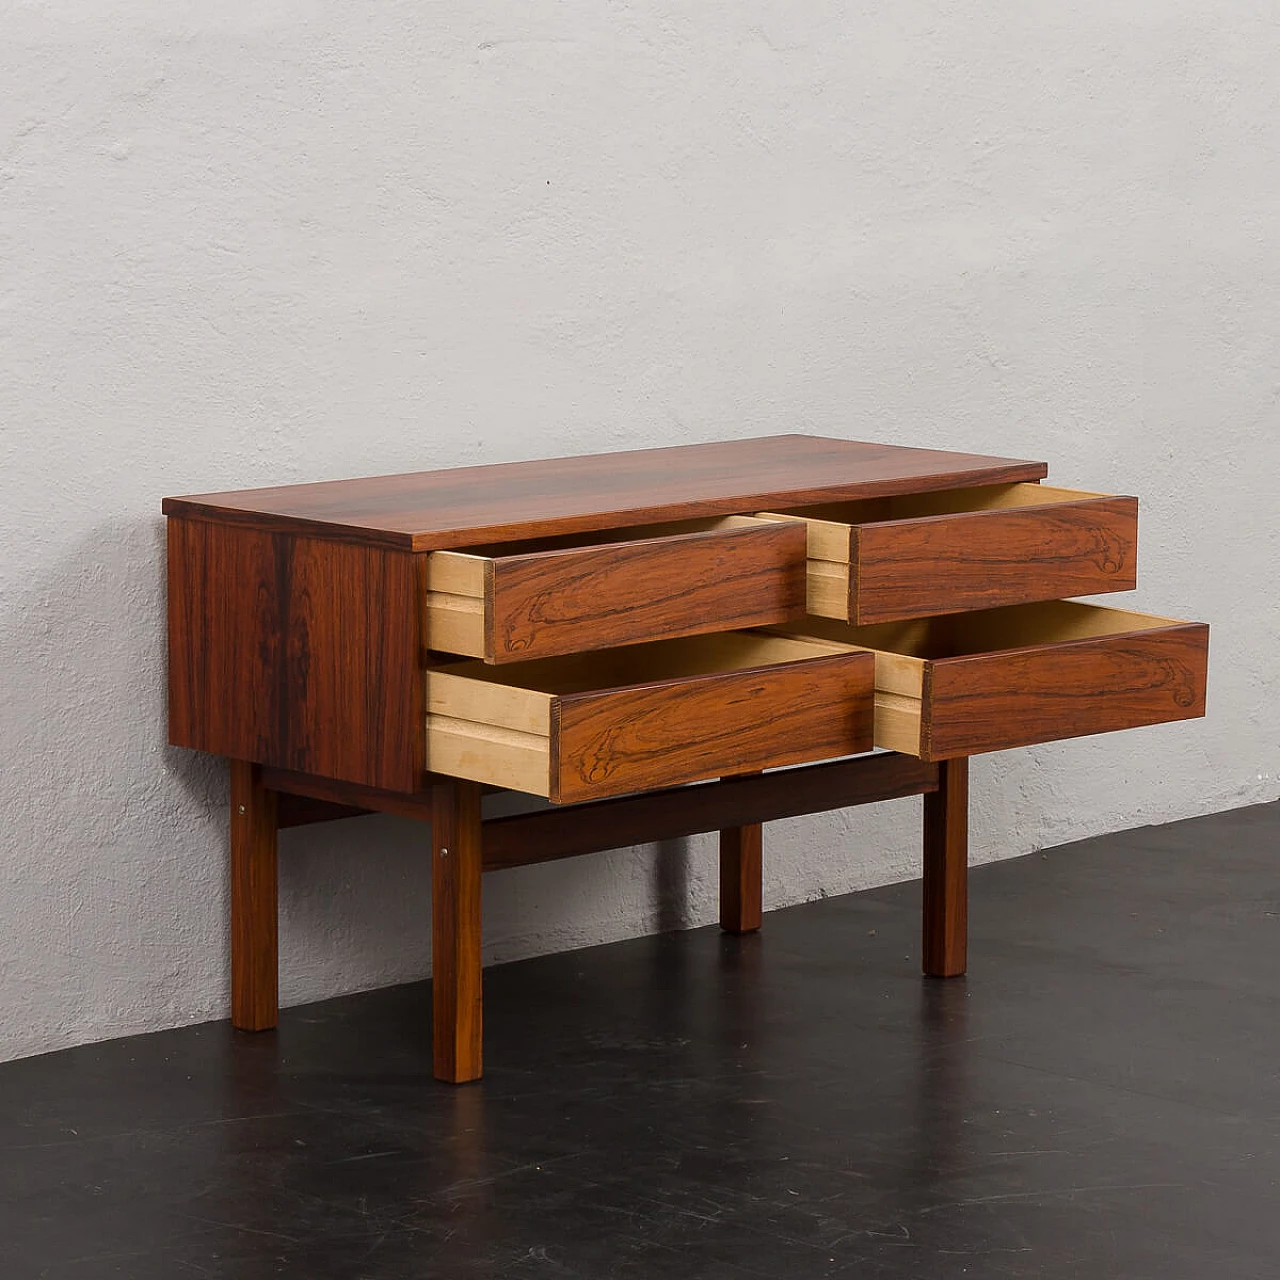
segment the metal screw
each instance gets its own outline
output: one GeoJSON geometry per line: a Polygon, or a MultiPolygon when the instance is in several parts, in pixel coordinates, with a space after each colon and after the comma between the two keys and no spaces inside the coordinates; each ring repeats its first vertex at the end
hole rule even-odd
{"type": "Polygon", "coordinates": [[[243,805],[238,806],[238,813],[241,815],[245,815],[246,811],[246,807],[243,805]]]}
{"type": "Polygon", "coordinates": [[[445,847],[440,850],[440,857],[444,858],[449,856],[449,851],[447,847],[445,847]]]}

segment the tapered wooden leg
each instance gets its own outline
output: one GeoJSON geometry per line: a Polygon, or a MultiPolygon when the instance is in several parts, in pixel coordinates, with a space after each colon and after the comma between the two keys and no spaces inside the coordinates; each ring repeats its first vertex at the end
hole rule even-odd
{"type": "Polygon", "coordinates": [[[434,1063],[435,1077],[455,1084],[478,1079],[482,1075],[481,838],[480,785],[469,781],[439,782],[432,791],[433,882],[432,925],[433,975],[432,979],[434,1063]]]}
{"type": "Polygon", "coordinates": [[[759,823],[720,830],[720,926],[724,931],[739,934],[759,930],[762,922],[762,827],[759,823]]]}
{"type": "Polygon", "coordinates": [[[940,977],[958,976],[965,972],[967,959],[968,782],[968,759],[959,758],[939,764],[939,790],[924,795],[923,934],[923,970],[926,975],[940,977]]]}
{"type": "Polygon", "coordinates": [[[258,1031],[276,1027],[278,1016],[277,820],[276,793],[263,787],[260,767],[251,763],[234,759],[231,763],[230,838],[231,886],[231,954],[232,1024],[241,1030],[258,1031]]]}

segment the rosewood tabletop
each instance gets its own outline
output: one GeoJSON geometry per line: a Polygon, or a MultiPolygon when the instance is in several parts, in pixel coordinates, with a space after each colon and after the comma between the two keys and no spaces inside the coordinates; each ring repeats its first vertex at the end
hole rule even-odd
{"type": "Polygon", "coordinates": [[[167,498],[162,506],[166,515],[246,524],[261,529],[337,537],[405,550],[418,551],[575,533],[593,529],[716,516],[753,508],[780,507],[1038,480],[1048,474],[1045,463],[800,435],[781,435],[739,440],[167,498]]]}

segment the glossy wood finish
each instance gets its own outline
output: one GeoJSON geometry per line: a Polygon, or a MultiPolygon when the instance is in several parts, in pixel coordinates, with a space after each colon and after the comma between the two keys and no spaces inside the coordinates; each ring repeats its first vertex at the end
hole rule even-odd
{"type": "Polygon", "coordinates": [[[230,761],[230,857],[231,1021],[236,1028],[257,1032],[275,1027],[278,1019],[278,946],[276,794],[264,787],[259,768],[244,760],[230,761]]]}
{"type": "Polygon", "coordinates": [[[719,830],[736,825],[751,825],[818,812],[922,794],[936,787],[936,767],[904,756],[883,754],[784,769],[760,775],[751,775],[490,820],[484,824],[485,870],[523,865],[719,830]]]}
{"type": "Polygon", "coordinates": [[[721,831],[722,924],[739,933],[760,926],[763,821],[903,795],[925,794],[924,971],[942,976],[964,972],[969,753],[1203,714],[1208,628],[1072,604],[990,609],[991,602],[1131,587],[1136,530],[1134,501],[1044,489],[1044,464],[794,436],[170,499],[170,741],[233,758],[232,867],[233,1016],[238,1026],[268,1027],[276,1022],[276,828],[384,811],[432,821],[435,1074],[456,1083],[481,1076],[481,872],[702,831],[721,831]],[[481,783],[544,795],[566,807],[481,822],[481,783]],[[807,618],[797,639],[802,559],[809,612],[907,621],[858,626],[807,618]],[[484,663],[437,663],[459,636],[484,663]],[[834,575],[814,570],[814,542],[833,541],[834,575]],[[867,750],[876,743],[911,754],[805,763],[867,750]],[[759,512],[822,508],[807,524],[759,512]],[[743,623],[772,626],[773,634],[721,631],[743,623]],[[645,530],[672,521],[699,521],[699,528],[645,530]],[[725,776],[800,764],[760,776],[725,776]]]}
{"type": "Polygon", "coordinates": [[[455,1084],[479,1079],[482,1073],[482,1009],[481,904],[482,854],[480,787],[470,781],[444,781],[433,786],[432,859],[432,981],[434,1072],[436,1078],[455,1084]]]}
{"type": "Polygon", "coordinates": [[[866,646],[876,654],[876,746],[936,761],[1037,743],[1199,717],[1205,713],[1209,627],[1074,602],[1052,602],[864,628],[812,618],[801,626],[804,634],[866,646]]]}
{"type": "Polygon", "coordinates": [[[365,807],[350,805],[288,793],[278,793],[277,800],[278,815],[277,824],[279,830],[371,815],[375,811],[365,807]]]}
{"type": "Polygon", "coordinates": [[[927,731],[923,743],[925,759],[937,759],[1204,716],[1207,673],[1208,627],[1201,624],[1172,624],[1151,629],[1047,643],[1001,653],[962,656],[930,664],[927,688],[927,731]]]}
{"type": "Polygon", "coordinates": [[[1136,586],[1137,500],[1130,497],[1103,498],[865,525],[853,530],[852,559],[858,568],[851,590],[852,617],[866,623],[1132,589],[1136,586]]]}
{"type": "Polygon", "coordinates": [[[168,566],[168,742],[237,759],[263,762],[278,753],[281,735],[282,672],[285,668],[279,561],[287,556],[287,546],[264,533],[174,519],[167,521],[168,566]]]}
{"type": "Polygon", "coordinates": [[[761,824],[745,824],[722,829],[719,834],[719,925],[725,932],[740,934],[757,931],[762,925],[763,831],[761,824]]]}
{"type": "Polygon", "coordinates": [[[448,664],[427,672],[428,764],[433,771],[542,795],[560,804],[595,799],[739,772],[817,760],[869,750],[872,738],[874,662],[865,654],[820,643],[752,633],[722,633],[493,668],[477,662],[448,664]]]}
{"type": "Polygon", "coordinates": [[[781,622],[804,615],[806,590],[806,541],[804,527],[727,517],[715,527],[631,541],[602,542],[569,548],[481,557],[449,552],[432,553],[427,564],[426,641],[429,648],[483,657],[488,662],[501,663],[666,638],[781,622]],[[463,567],[474,567],[478,596],[434,589],[441,578],[450,583],[463,567]]]}
{"type": "Polygon", "coordinates": [[[588,531],[593,529],[723,515],[838,500],[1040,479],[1048,472],[1043,463],[796,435],[761,438],[202,495],[167,498],[163,504],[166,514],[368,542],[398,549],[420,551],[588,531]]]}
{"type": "Polygon", "coordinates": [[[847,654],[763,668],[694,677],[634,688],[559,697],[553,705],[552,740],[554,750],[552,800],[559,802],[588,799],[701,779],[726,772],[776,767],[870,750],[873,724],[873,663],[859,667],[847,654]]]}
{"type": "Polygon", "coordinates": [[[737,934],[753,932],[762,927],[763,829],[760,823],[736,824],[719,830],[719,923],[722,930],[737,934]]]}
{"type": "Polygon", "coordinates": [[[922,968],[927,976],[952,977],[963,974],[967,966],[967,907],[969,769],[967,758],[958,758],[938,763],[938,789],[925,795],[923,822],[923,929],[922,968]]]}
{"type": "MultiPolygon", "coordinates": [[[[303,799],[315,805],[328,805],[335,809],[350,808],[365,812],[382,812],[421,821],[432,821],[432,786],[447,779],[428,774],[426,789],[411,793],[367,786],[300,772],[264,767],[262,773],[264,785],[290,799],[290,803],[281,805],[281,826],[285,825],[284,817],[293,806],[293,801],[303,799]]],[[[335,818],[355,815],[333,813],[335,818]]]]}
{"type": "MultiPolygon", "coordinates": [[[[653,791],[628,797],[551,808],[486,820],[482,825],[484,871],[498,870],[715,831],[739,824],[756,824],[813,813],[923,794],[936,787],[937,767],[907,756],[875,754],[653,791]]],[[[382,811],[429,823],[433,814],[431,794],[411,796],[279,770],[263,769],[262,783],[278,793],[282,827],[290,809],[298,813],[298,823],[349,818],[382,811]]]]}
{"type": "Polygon", "coordinates": [[[801,509],[794,513],[808,520],[810,552],[809,612],[865,624],[1132,589],[1136,586],[1138,499],[1087,494],[1037,485],[1023,484],[801,509]]]}
{"type": "Polygon", "coordinates": [[[421,569],[410,554],[322,539],[287,537],[246,528],[170,518],[169,525],[169,740],[173,744],[289,769],[406,791],[416,790],[423,776],[424,739],[417,576],[421,569]]]}

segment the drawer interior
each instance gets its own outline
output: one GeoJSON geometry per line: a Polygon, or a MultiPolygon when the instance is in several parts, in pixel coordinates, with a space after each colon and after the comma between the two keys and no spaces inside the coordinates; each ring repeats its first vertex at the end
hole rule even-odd
{"type": "Polygon", "coordinates": [[[851,645],[817,637],[784,635],[765,632],[728,632],[681,638],[522,662],[499,668],[477,661],[447,662],[430,667],[428,677],[442,674],[498,686],[513,687],[543,696],[572,694],[632,686],[804,660],[847,651],[851,645]]]}
{"type": "Polygon", "coordinates": [[[970,513],[1052,505],[1107,497],[1108,495],[1031,483],[1016,483],[814,505],[789,509],[776,515],[857,525],[970,513]]]}
{"type": "Polygon", "coordinates": [[[818,618],[804,624],[804,632],[832,642],[843,642],[921,660],[955,658],[1162,628],[1177,624],[1168,618],[1072,601],[1051,601],[856,628],[818,618]]]}
{"type": "Polygon", "coordinates": [[[758,526],[760,519],[749,515],[728,516],[656,523],[607,529],[595,529],[587,532],[511,542],[481,544],[458,551],[431,552],[429,559],[446,561],[459,558],[490,558],[609,545],[689,534],[758,526]]]}

